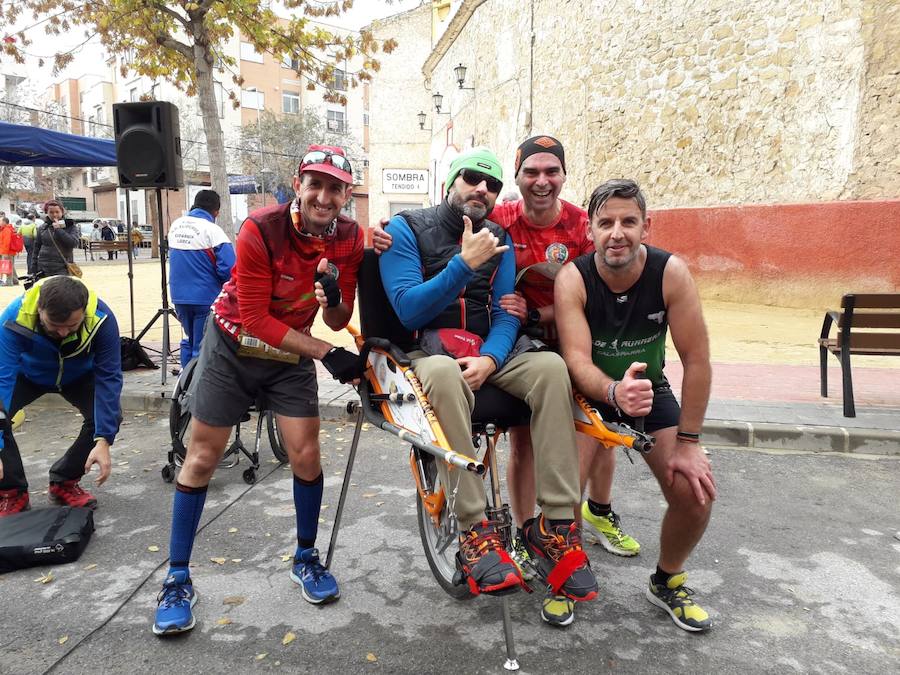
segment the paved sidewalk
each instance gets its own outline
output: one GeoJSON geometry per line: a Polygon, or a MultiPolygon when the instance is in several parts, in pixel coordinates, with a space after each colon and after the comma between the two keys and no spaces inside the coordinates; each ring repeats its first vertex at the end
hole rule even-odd
{"type": "MultiPolygon", "coordinates": [[[[857,414],[855,418],[843,418],[839,368],[829,368],[829,399],[820,398],[818,368],[814,366],[791,365],[714,363],[714,383],[704,431],[704,442],[711,446],[743,446],[773,449],[900,455],[900,370],[889,368],[853,368],[857,414]]],[[[175,365],[170,363],[166,385],[162,385],[160,371],[140,370],[126,373],[122,402],[126,410],[166,412],[177,377],[171,373],[175,365]]],[[[341,420],[346,414],[347,404],[359,400],[353,387],[335,382],[318,363],[320,405],[323,417],[341,420]]],[[[667,364],[666,371],[678,396],[682,374],[681,364],[677,362],[667,364]]]]}

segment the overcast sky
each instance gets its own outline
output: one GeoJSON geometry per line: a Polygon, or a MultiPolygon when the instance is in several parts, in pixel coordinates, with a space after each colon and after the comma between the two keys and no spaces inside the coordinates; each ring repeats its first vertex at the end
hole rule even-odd
{"type": "MultiPolygon", "coordinates": [[[[84,40],[84,28],[77,28],[66,35],[54,37],[50,44],[44,39],[39,28],[28,32],[33,44],[27,50],[30,55],[25,65],[9,64],[7,58],[3,56],[2,67],[3,72],[9,72],[28,76],[30,84],[39,91],[53,83],[70,77],[77,78],[87,74],[105,75],[104,52],[96,38],[80,48],[72,64],[56,76],[52,75],[52,57],[55,50],[72,48],[84,40]],[[45,58],[46,64],[42,69],[37,66],[39,56],[45,58]]],[[[355,0],[354,6],[347,12],[337,17],[329,17],[326,22],[346,28],[357,30],[376,19],[405,11],[420,5],[423,0],[355,0]]],[[[32,23],[30,18],[20,22],[15,30],[32,23]]]]}

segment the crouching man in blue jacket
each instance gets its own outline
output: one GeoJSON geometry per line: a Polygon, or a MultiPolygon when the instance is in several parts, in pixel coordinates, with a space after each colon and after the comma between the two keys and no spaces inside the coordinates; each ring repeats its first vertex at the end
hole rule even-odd
{"type": "MultiPolygon", "coordinates": [[[[77,277],[55,276],[41,281],[10,304],[0,316],[0,400],[9,417],[44,394],[58,393],[84,416],[80,433],[65,454],[52,465],[49,474],[49,497],[52,502],[75,507],[95,508],[98,501],[78,484],[94,463],[99,466],[98,486],[108,478],[111,468],[110,447],[113,443],[121,422],[120,397],[123,383],[121,364],[119,332],[116,320],[108,306],[77,277]]],[[[9,425],[4,425],[0,446],[0,517],[30,509],[28,486],[18,448],[9,425]]]]}

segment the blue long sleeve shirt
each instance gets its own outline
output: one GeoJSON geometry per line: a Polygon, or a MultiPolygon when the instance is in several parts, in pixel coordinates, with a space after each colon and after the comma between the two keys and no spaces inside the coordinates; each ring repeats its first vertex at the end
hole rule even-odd
{"type": "MultiPolygon", "coordinates": [[[[463,260],[460,254],[456,254],[442,271],[425,282],[422,272],[423,265],[415,236],[405,219],[400,216],[393,216],[386,228],[393,238],[392,246],[380,256],[379,267],[386,294],[399,319],[407,329],[416,330],[423,328],[457,297],[475,273],[463,260]]],[[[515,274],[515,256],[512,246],[503,253],[492,283],[491,306],[491,328],[479,353],[493,359],[499,369],[503,366],[516,339],[521,324],[518,320],[500,307],[498,298],[514,292],[515,274]]],[[[509,244],[508,236],[502,244],[509,244]]]]}
{"type": "Polygon", "coordinates": [[[210,305],[218,295],[223,284],[230,279],[235,260],[234,248],[222,229],[216,223],[212,215],[202,209],[194,208],[187,215],[173,221],[167,236],[170,252],[170,290],[173,303],[179,304],[210,305]]]}

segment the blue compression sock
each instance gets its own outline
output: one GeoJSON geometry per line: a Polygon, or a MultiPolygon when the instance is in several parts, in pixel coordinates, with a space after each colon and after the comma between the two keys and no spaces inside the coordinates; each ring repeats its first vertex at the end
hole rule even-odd
{"type": "Polygon", "coordinates": [[[313,481],[307,481],[294,474],[293,493],[296,515],[298,548],[304,549],[314,547],[316,539],[323,492],[323,475],[321,472],[313,481]]]}
{"type": "Polygon", "coordinates": [[[176,490],[174,498],[170,544],[170,562],[169,575],[176,571],[185,571],[189,578],[189,563],[194,540],[205,502],[208,486],[193,488],[182,485],[176,482],[176,490]]]}

